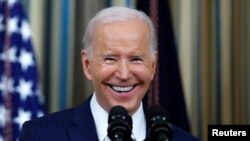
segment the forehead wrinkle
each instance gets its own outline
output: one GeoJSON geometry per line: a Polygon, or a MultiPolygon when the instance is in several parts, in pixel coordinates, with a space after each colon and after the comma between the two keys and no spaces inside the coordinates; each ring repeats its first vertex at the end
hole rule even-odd
{"type": "Polygon", "coordinates": [[[142,44],[139,42],[142,42],[142,38],[138,35],[133,34],[129,35],[116,36],[110,35],[113,33],[103,33],[102,31],[101,35],[102,34],[100,38],[99,39],[99,40],[103,45],[108,47],[109,46],[121,46],[125,45],[130,46],[132,45],[135,46],[142,44]],[[129,38],[126,37],[129,36],[129,38]]]}
{"type": "Polygon", "coordinates": [[[95,44],[99,46],[101,46],[109,50],[109,49],[113,50],[114,49],[124,49],[124,47],[128,47],[132,49],[141,50],[145,45],[148,49],[150,48],[149,43],[149,33],[148,35],[149,30],[147,24],[144,23],[140,21],[131,21],[129,22],[121,23],[103,24],[99,26],[98,27],[95,31],[95,35],[96,39],[95,44]],[[140,25],[142,28],[139,29],[140,32],[133,32],[135,25],[140,25]],[[128,30],[123,30],[119,27],[123,26],[123,25],[128,28],[128,30]],[[113,25],[115,29],[119,29],[117,30],[111,30],[113,27],[113,25]],[[132,28],[132,30],[129,29],[128,26],[129,28],[131,24],[132,28]],[[118,36],[113,36],[116,35],[118,36]]]}

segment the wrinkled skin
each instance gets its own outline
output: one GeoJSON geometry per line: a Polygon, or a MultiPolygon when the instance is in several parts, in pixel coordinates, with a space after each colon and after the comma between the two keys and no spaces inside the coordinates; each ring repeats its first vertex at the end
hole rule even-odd
{"type": "Polygon", "coordinates": [[[137,20],[122,22],[118,22],[110,24],[105,24],[97,27],[94,33],[92,56],[91,58],[87,58],[86,50],[82,50],[81,55],[84,72],[87,78],[92,81],[96,93],[97,101],[107,112],[115,105],[120,105],[125,107],[131,115],[139,108],[141,100],[145,95],[154,76],[157,57],[156,53],[151,53],[149,45],[149,29],[147,24],[141,21],[137,20]]]}

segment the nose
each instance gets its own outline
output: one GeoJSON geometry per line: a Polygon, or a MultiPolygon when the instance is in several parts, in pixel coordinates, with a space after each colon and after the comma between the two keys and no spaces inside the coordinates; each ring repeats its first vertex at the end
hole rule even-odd
{"type": "Polygon", "coordinates": [[[129,66],[129,62],[126,60],[121,60],[118,70],[118,77],[123,80],[126,80],[130,78],[131,76],[131,71],[129,66]]]}

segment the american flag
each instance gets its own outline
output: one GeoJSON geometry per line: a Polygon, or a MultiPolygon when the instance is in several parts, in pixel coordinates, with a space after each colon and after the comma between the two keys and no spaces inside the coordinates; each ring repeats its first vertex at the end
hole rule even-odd
{"type": "Polygon", "coordinates": [[[41,94],[37,68],[34,53],[32,48],[31,32],[29,24],[27,19],[24,13],[20,0],[0,0],[0,141],[18,141],[22,124],[26,121],[43,115],[43,98],[41,94]]]}

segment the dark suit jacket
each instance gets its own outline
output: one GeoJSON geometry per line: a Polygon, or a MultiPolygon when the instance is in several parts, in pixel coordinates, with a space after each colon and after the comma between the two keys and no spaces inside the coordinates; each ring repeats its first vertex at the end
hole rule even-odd
{"type": "MultiPolygon", "coordinates": [[[[94,121],[90,108],[90,97],[88,100],[80,106],[78,107],[58,112],[33,120],[24,123],[20,137],[20,141],[98,141],[98,139],[94,121]]],[[[173,127],[173,141],[195,141],[198,140],[183,130],[174,126],[173,127]]]]}

